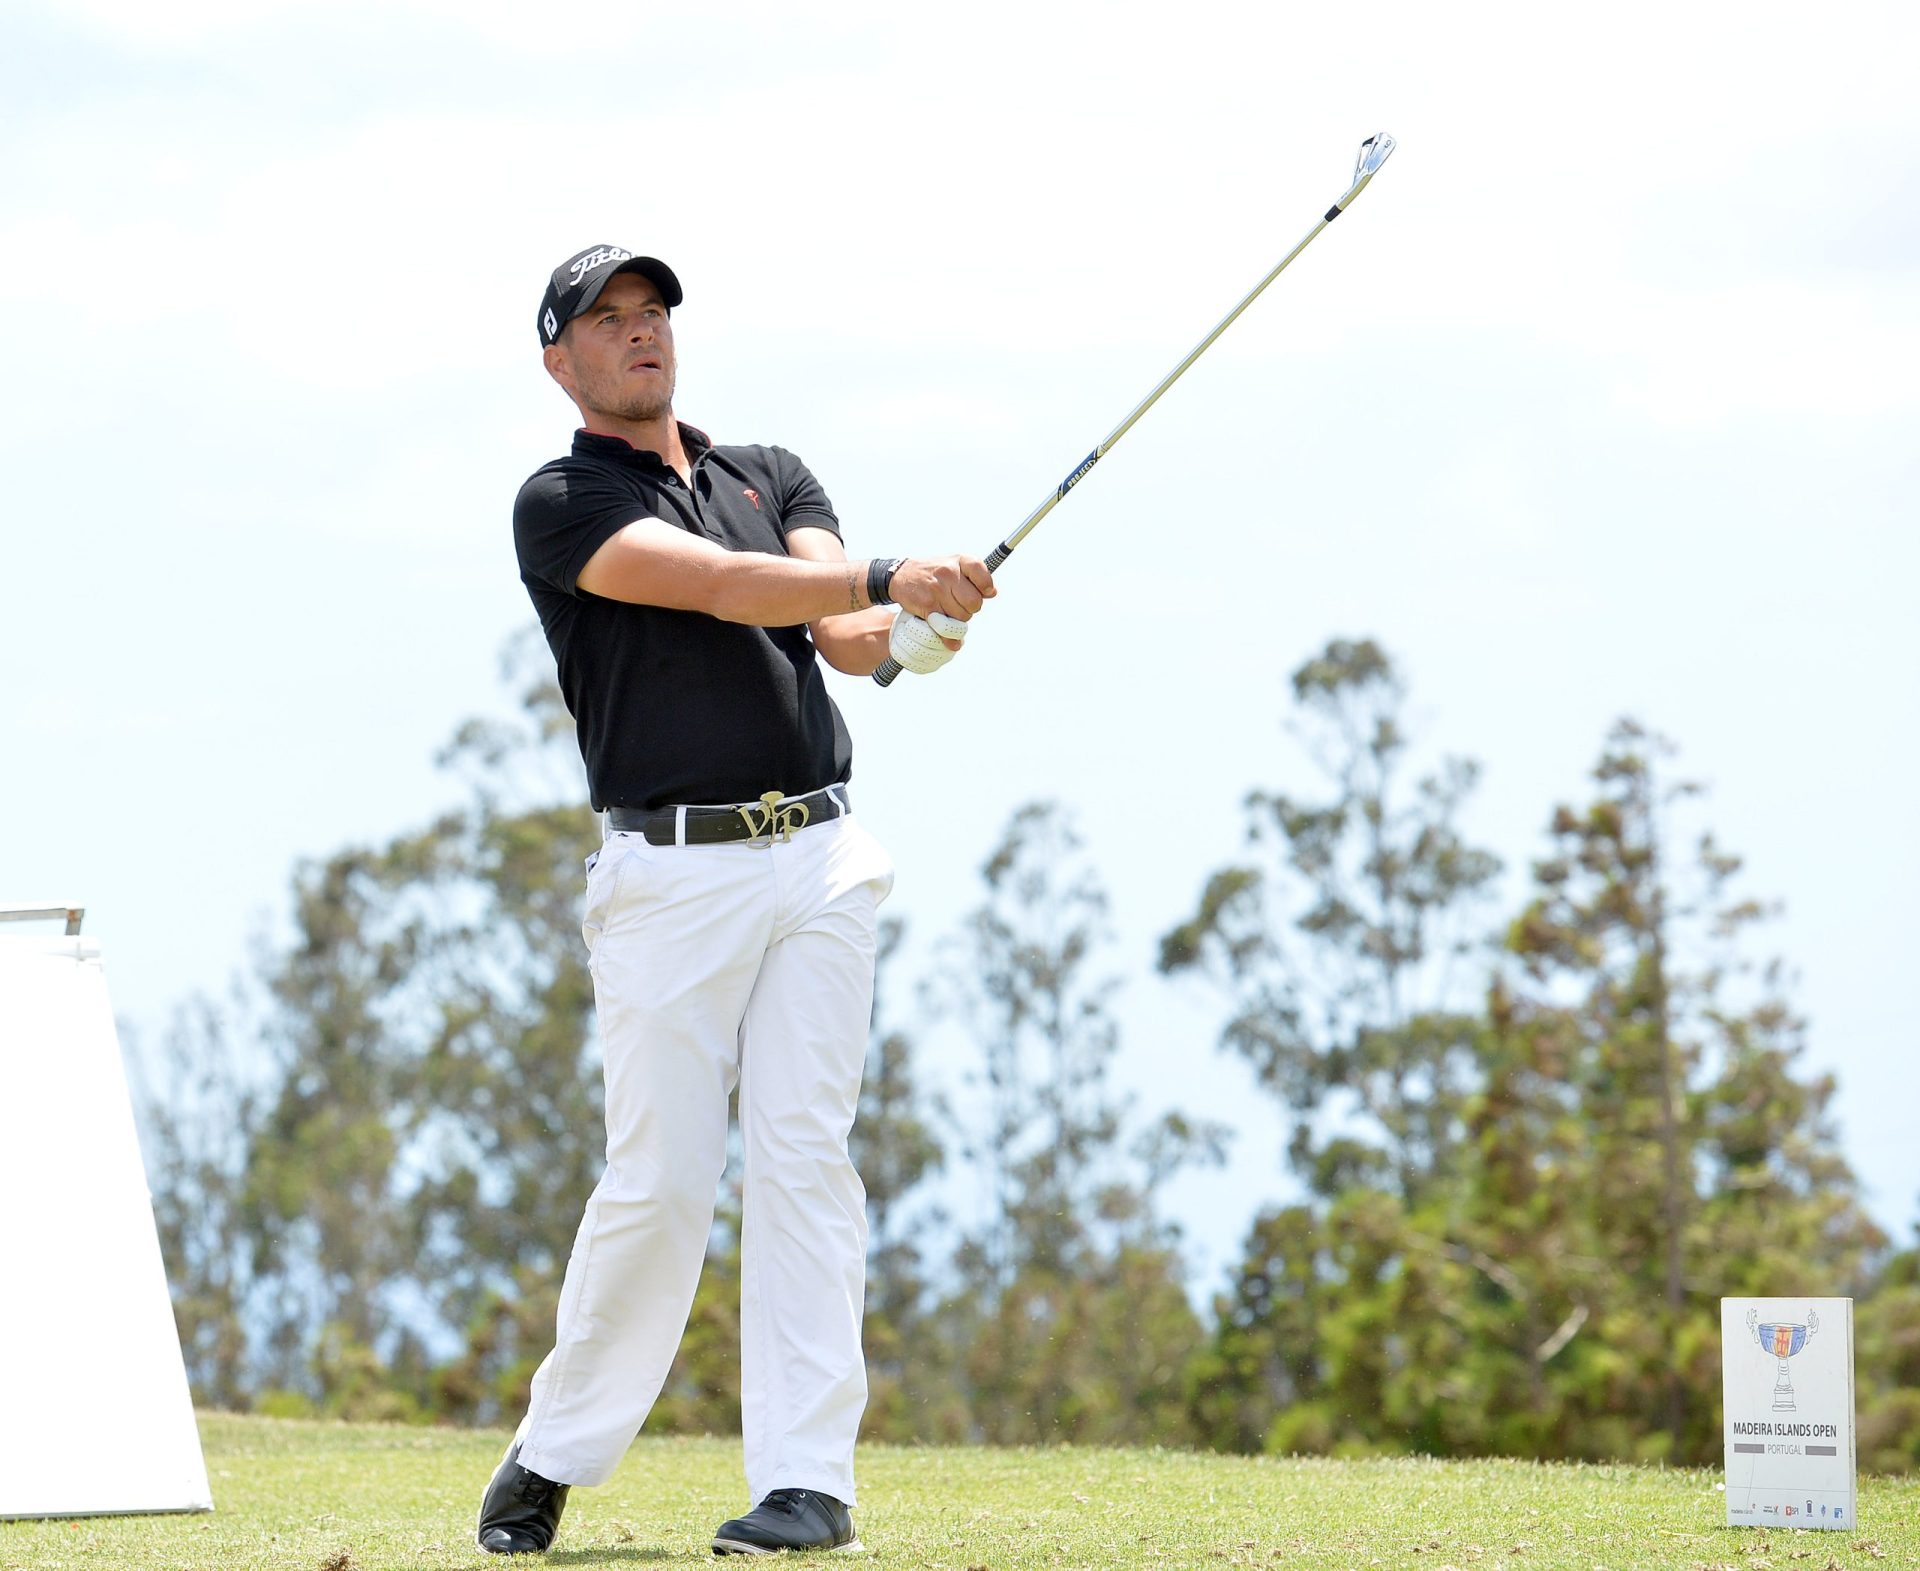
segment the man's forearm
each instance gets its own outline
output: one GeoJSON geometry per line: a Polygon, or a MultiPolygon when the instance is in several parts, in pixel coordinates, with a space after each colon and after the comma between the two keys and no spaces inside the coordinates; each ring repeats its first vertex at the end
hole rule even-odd
{"type": "Polygon", "coordinates": [[[794,555],[731,550],[651,517],[634,521],[604,542],[579,572],[577,587],[602,598],[698,612],[736,623],[768,627],[797,625],[863,610],[883,597],[922,617],[937,612],[965,621],[994,593],[991,576],[977,558],[846,560],[834,538],[830,555],[819,554],[818,529],[797,529],[794,540],[809,543],[794,555]]]}
{"type": "Polygon", "coordinates": [[[827,561],[754,551],[733,551],[653,519],[638,520],[604,543],[579,574],[578,587],[603,598],[703,613],[732,622],[763,626],[792,626],[867,607],[866,562],[827,561]]]}
{"type": "Polygon", "coordinates": [[[859,612],[832,616],[814,621],[810,628],[815,646],[822,659],[835,669],[849,675],[871,676],[888,653],[888,640],[895,613],[888,607],[878,607],[859,612]]]}
{"type": "Polygon", "coordinates": [[[700,608],[723,620],[761,626],[789,626],[845,616],[868,609],[865,562],[821,562],[768,554],[730,552],[708,605],[700,608]]]}

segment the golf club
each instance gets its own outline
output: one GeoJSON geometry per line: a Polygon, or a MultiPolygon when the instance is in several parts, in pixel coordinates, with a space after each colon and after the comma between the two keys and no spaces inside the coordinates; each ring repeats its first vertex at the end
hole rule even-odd
{"type": "MultiPolygon", "coordinates": [[[[1361,143],[1351,185],[1315,225],[1249,293],[1219,322],[1101,443],[1082,459],[1048,497],[1028,515],[1018,528],[990,552],[985,561],[989,571],[996,571],[1014,549],[1198,358],[1332,221],[1351,204],[1394,150],[1394,138],[1380,132],[1361,143]]],[[[888,687],[904,668],[889,656],[872,674],[879,686],[888,687]]]]}

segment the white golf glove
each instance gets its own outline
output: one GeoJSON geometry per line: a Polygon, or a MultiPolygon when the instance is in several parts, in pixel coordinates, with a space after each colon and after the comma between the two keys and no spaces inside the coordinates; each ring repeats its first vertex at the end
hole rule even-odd
{"type": "Polygon", "coordinates": [[[889,654],[904,670],[918,674],[930,674],[950,662],[955,653],[941,639],[964,640],[968,626],[967,622],[933,611],[926,620],[904,611],[896,616],[890,632],[889,654]]]}

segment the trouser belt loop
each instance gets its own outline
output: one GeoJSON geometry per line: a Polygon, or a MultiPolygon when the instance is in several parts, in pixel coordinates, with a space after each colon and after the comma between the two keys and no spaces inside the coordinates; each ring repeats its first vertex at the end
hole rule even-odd
{"type": "Polygon", "coordinates": [[[677,847],[684,847],[687,843],[686,833],[687,813],[687,806],[683,804],[675,807],[675,837],[674,842],[677,847]]]}

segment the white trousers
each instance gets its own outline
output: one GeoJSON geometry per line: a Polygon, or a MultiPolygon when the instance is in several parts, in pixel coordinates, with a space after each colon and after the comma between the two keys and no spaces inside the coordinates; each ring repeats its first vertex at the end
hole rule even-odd
{"type": "Polygon", "coordinates": [[[607,1163],[577,1232],[560,1299],[555,1346],[535,1375],[518,1461],[544,1478],[594,1485],[611,1475],[660,1392],[689,1316],[726,1160],[728,1099],[737,1082],[744,1157],[741,1305],[742,1407],[747,1485],[755,1502],[777,1487],[807,1488],[854,1503],[853,1449],[868,1390],[861,1347],[866,1239],[865,1192],[847,1154],[870,1028],[878,906],[893,886],[888,854],[849,815],[802,829],[775,845],[651,846],[640,835],[613,834],[589,866],[585,923],[606,1079],[607,1163]]]}

